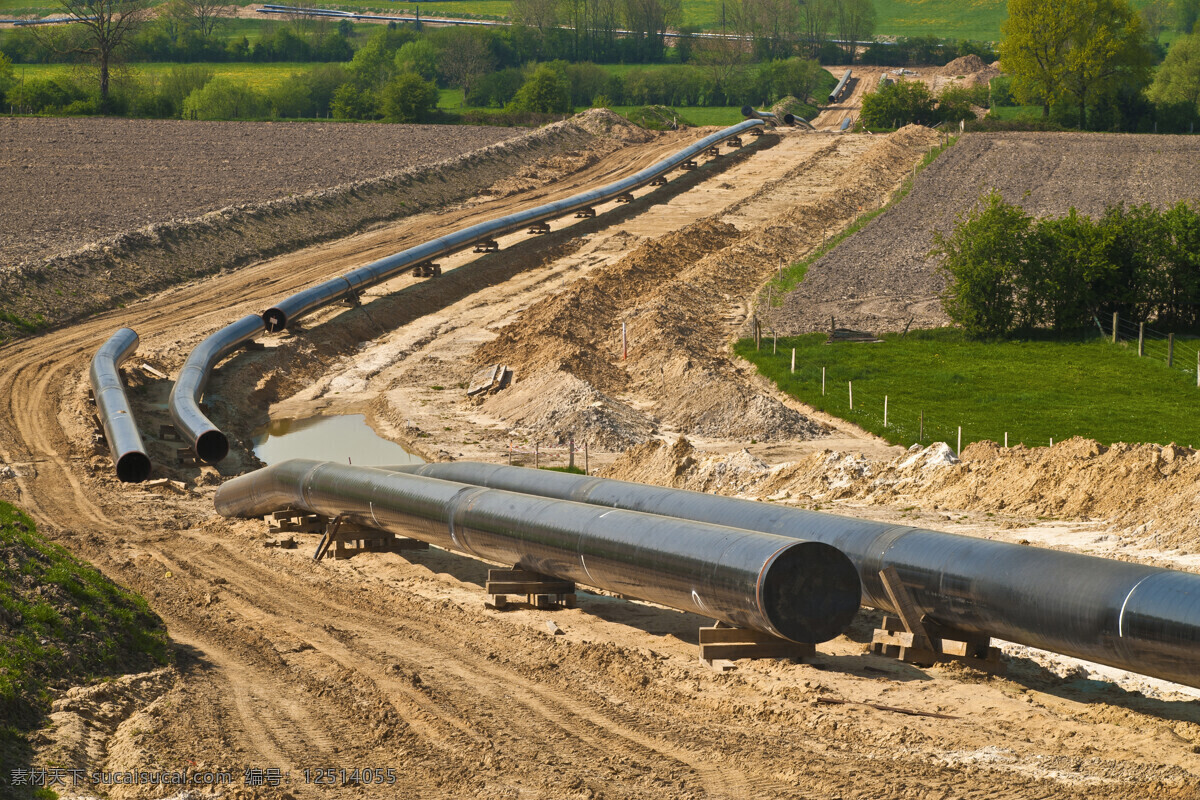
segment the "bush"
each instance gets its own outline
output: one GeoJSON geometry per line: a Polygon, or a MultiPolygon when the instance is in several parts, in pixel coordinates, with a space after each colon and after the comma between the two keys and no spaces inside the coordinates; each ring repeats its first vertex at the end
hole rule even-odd
{"type": "Polygon", "coordinates": [[[196,120],[242,119],[264,116],[264,98],[250,87],[227,78],[214,78],[199,89],[192,91],[184,101],[182,114],[184,118],[196,120]]]}
{"type": "Polygon", "coordinates": [[[0,53],[0,104],[5,103],[6,94],[16,83],[15,73],[10,60],[5,54],[0,53]]]}
{"type": "Polygon", "coordinates": [[[65,78],[50,79],[46,78],[33,78],[11,87],[6,94],[6,102],[28,113],[60,113],[68,106],[78,101],[88,100],[88,93],[72,81],[65,78]]]}
{"type": "Polygon", "coordinates": [[[513,100],[525,80],[524,71],[518,68],[506,68],[483,76],[471,89],[466,95],[465,100],[468,105],[480,107],[504,107],[513,100]]]}
{"type": "Polygon", "coordinates": [[[513,107],[517,110],[545,113],[568,112],[572,111],[571,98],[571,87],[564,73],[549,64],[539,65],[518,91],[513,101],[513,107]]]}
{"type": "Polygon", "coordinates": [[[932,125],[938,121],[935,99],[925,84],[919,81],[900,81],[880,87],[877,91],[864,95],[860,120],[862,125],[871,128],[897,128],[909,124],[932,125]]]}
{"type": "Polygon", "coordinates": [[[439,94],[435,84],[425,80],[417,73],[407,72],[400,75],[383,88],[381,102],[381,109],[386,120],[390,122],[419,122],[427,118],[436,106],[439,94]]]}
{"type": "Polygon", "coordinates": [[[335,119],[375,119],[379,117],[378,107],[374,94],[367,90],[360,90],[352,83],[347,83],[342,85],[335,91],[331,101],[331,113],[335,119]]]}

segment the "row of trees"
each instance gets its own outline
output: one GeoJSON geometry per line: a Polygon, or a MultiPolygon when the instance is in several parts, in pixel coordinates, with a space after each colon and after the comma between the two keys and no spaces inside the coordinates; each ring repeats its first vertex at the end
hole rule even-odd
{"type": "Polygon", "coordinates": [[[936,98],[924,82],[902,80],[889,83],[864,96],[860,118],[860,123],[868,129],[895,128],[910,124],[931,126],[940,122],[955,122],[974,119],[975,113],[972,106],[986,107],[989,102],[989,86],[981,85],[969,88],[956,86],[947,87],[936,98]]]}
{"type": "Polygon", "coordinates": [[[1166,327],[1194,329],[1200,324],[1200,207],[1183,203],[1162,211],[1149,206],[1111,207],[1096,221],[1071,209],[1065,217],[1034,219],[994,191],[982,198],[980,206],[959,220],[950,235],[935,234],[934,255],[950,280],[942,298],[947,314],[969,334],[991,339],[1036,329],[1050,329],[1060,333],[1081,330],[1094,324],[1094,317],[1116,311],[1166,327]]]}

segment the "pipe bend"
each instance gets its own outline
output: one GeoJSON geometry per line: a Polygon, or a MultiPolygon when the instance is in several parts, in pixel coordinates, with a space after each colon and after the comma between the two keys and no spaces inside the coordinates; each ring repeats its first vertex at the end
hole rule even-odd
{"type": "Polygon", "coordinates": [[[97,409],[118,479],[124,482],[144,482],[152,471],[152,464],[139,433],[119,371],[120,366],[135,353],[139,345],[139,337],[135,331],[127,327],[121,327],[97,350],[91,364],[89,377],[97,409]]]}

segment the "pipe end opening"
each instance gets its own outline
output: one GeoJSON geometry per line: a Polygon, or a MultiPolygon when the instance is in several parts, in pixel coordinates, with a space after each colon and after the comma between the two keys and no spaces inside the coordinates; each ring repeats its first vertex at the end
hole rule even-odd
{"type": "Polygon", "coordinates": [[[118,478],[121,482],[137,483],[146,481],[149,477],[152,467],[149,457],[144,452],[134,451],[122,455],[116,462],[116,470],[118,478]]]}
{"type": "Polygon", "coordinates": [[[847,556],[835,547],[821,542],[799,542],[780,551],[772,560],[760,580],[759,597],[763,612],[779,634],[792,641],[814,644],[834,639],[847,628],[858,611],[861,597],[861,585],[857,570],[847,556]]]}
{"type": "Polygon", "coordinates": [[[795,114],[788,113],[783,116],[783,122],[788,125],[794,125],[796,120],[795,114]]]}
{"type": "Polygon", "coordinates": [[[750,118],[755,116],[754,110],[750,105],[746,105],[742,107],[741,112],[744,117],[750,118]]]}
{"type": "Polygon", "coordinates": [[[195,444],[196,454],[204,463],[214,464],[220,461],[228,454],[229,446],[227,437],[218,430],[210,430],[200,435],[195,444]]]}
{"type": "Polygon", "coordinates": [[[266,311],[262,314],[262,318],[265,329],[268,333],[277,333],[281,332],[286,328],[288,321],[287,315],[279,309],[271,308],[266,311]]]}

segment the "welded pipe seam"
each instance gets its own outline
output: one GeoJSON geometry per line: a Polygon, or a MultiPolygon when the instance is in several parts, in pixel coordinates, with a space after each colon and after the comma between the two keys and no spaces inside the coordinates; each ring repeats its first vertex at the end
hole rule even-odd
{"type": "Polygon", "coordinates": [[[228,438],[207,417],[200,408],[199,404],[213,369],[226,356],[263,332],[263,319],[258,315],[248,315],[208,336],[191,353],[185,362],[172,388],[168,402],[168,410],[176,428],[182,439],[189,443],[198,458],[208,464],[215,464],[227,455],[229,449],[228,438]]]}
{"type": "Polygon", "coordinates": [[[860,589],[857,573],[845,555],[829,545],[732,527],[523,494],[375,468],[293,459],[232,479],[219,487],[213,502],[221,516],[257,517],[288,507],[404,535],[487,560],[585,584],[800,642],[815,643],[834,638],[846,628],[858,610],[860,589]]]}
{"type": "Polygon", "coordinates": [[[878,574],[887,566],[895,567],[919,610],[941,626],[982,634],[1193,686],[1200,686],[1200,575],[1109,559],[852,518],[682,490],[598,478],[489,464],[450,462],[389,468],[399,471],[511,491],[727,525],[830,544],[845,553],[859,570],[864,605],[895,612],[878,574]]]}
{"type": "Polygon", "coordinates": [[[140,341],[136,332],[128,327],[121,327],[98,349],[92,360],[89,376],[97,411],[119,480],[126,482],[143,482],[149,477],[152,467],[151,461],[146,451],[129,404],[119,370],[120,366],[136,352],[140,341]]]}
{"type": "Polygon", "coordinates": [[[378,260],[338,277],[293,294],[262,313],[264,328],[269,332],[281,331],[300,317],[339,300],[352,292],[358,292],[389,279],[416,265],[526,227],[601,203],[645,185],[713,146],[765,123],[759,119],[751,119],[719,131],[628,177],[599,188],[586,191],[571,197],[470,226],[378,260]]]}

